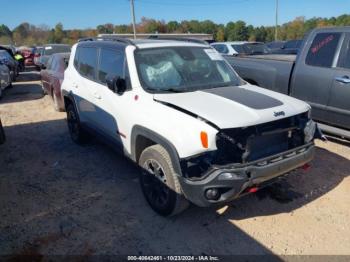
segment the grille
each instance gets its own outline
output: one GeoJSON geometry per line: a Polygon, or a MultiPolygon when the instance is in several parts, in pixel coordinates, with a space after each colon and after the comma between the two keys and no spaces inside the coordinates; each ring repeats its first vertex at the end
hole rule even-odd
{"type": "Polygon", "coordinates": [[[255,137],[248,142],[248,146],[247,147],[249,151],[249,155],[248,153],[246,161],[250,162],[259,159],[280,153],[289,149],[288,144],[289,146],[288,139],[288,132],[283,132],[281,133],[273,134],[255,137]]]}
{"type": "Polygon", "coordinates": [[[303,114],[259,125],[243,128],[225,129],[220,131],[217,137],[217,141],[218,153],[215,161],[217,164],[242,163],[253,161],[289,150],[304,144],[304,138],[303,129],[307,120],[303,114]]]}

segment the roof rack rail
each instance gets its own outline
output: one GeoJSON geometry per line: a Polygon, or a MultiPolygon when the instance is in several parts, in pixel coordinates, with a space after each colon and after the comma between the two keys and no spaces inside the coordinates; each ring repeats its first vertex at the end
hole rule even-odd
{"type": "Polygon", "coordinates": [[[135,44],[131,39],[119,37],[120,36],[108,35],[100,35],[102,36],[98,36],[97,39],[98,40],[112,41],[116,41],[132,45],[136,45],[135,44]]]}
{"type": "Polygon", "coordinates": [[[96,38],[86,37],[88,38],[84,38],[78,39],[78,42],[89,41],[94,41],[95,39],[96,38]]]}
{"type": "Polygon", "coordinates": [[[157,40],[170,40],[179,41],[195,43],[207,45],[209,45],[209,43],[204,40],[197,39],[193,38],[175,37],[165,37],[156,35],[152,35],[148,37],[148,39],[157,40]]]}
{"type": "Polygon", "coordinates": [[[132,40],[115,36],[111,35],[101,35],[103,36],[93,37],[83,38],[78,40],[78,42],[89,41],[114,41],[124,43],[126,44],[135,45],[135,44],[132,40]]]}

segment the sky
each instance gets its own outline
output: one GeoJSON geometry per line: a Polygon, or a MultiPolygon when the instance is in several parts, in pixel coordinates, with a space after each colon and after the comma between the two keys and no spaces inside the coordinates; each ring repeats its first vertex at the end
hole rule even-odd
{"type": "MultiPolygon", "coordinates": [[[[107,23],[120,24],[129,24],[131,21],[130,0],[32,0],[29,5],[27,0],[0,0],[0,24],[5,24],[12,29],[22,22],[28,22],[35,25],[39,25],[44,24],[52,27],[59,22],[63,23],[65,29],[76,29],[94,28],[98,25],[107,23]]],[[[225,24],[230,21],[242,20],[249,24],[256,26],[265,25],[274,25],[275,21],[275,4],[276,0],[135,0],[135,14],[137,23],[143,17],[151,18],[168,21],[174,20],[178,21],[195,19],[198,20],[204,20],[208,19],[217,23],[221,23],[225,24]]],[[[279,0],[279,22],[280,24],[290,21],[299,16],[305,16],[306,18],[319,17],[328,17],[337,16],[346,13],[350,14],[350,0],[279,0]]]]}

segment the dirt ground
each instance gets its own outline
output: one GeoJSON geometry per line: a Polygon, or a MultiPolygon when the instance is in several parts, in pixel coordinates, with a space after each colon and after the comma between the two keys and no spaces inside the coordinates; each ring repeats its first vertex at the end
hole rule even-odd
{"type": "Polygon", "coordinates": [[[149,208],[142,195],[138,181],[138,170],[132,163],[97,141],[91,141],[87,146],[78,146],[70,140],[65,120],[65,113],[55,112],[51,98],[42,95],[38,72],[25,72],[11,90],[6,91],[0,103],[0,115],[7,137],[6,143],[0,146],[0,254],[32,255],[53,254],[77,254],[84,255],[107,254],[158,254],[185,255],[216,254],[250,254],[303,255],[307,254],[350,255],[350,144],[342,141],[317,142],[317,152],[310,171],[297,171],[274,185],[220,208],[204,208],[192,207],[177,217],[169,218],[160,217],[149,208]]]}

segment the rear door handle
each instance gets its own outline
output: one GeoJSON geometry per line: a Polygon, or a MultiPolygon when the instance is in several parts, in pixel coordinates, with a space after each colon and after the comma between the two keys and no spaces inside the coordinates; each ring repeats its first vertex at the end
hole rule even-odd
{"type": "Polygon", "coordinates": [[[350,78],[348,76],[344,76],[342,77],[336,77],[335,80],[342,83],[347,84],[349,84],[350,82],[350,78]]]}

